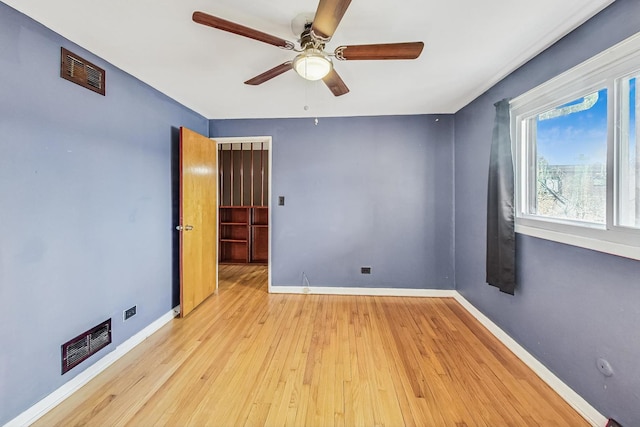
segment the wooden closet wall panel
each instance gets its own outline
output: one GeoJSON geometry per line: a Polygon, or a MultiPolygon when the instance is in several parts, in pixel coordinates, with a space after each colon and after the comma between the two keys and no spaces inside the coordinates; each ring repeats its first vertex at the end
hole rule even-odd
{"type": "Polygon", "coordinates": [[[268,263],[268,226],[262,226],[260,227],[253,227],[252,230],[253,235],[252,236],[252,248],[251,261],[255,263],[268,263]]]}
{"type": "Polygon", "coordinates": [[[253,163],[250,150],[244,150],[244,154],[240,154],[240,150],[234,150],[224,149],[220,151],[221,166],[220,189],[220,202],[221,206],[268,206],[268,150],[262,150],[262,158],[259,150],[254,149],[253,158],[253,163]],[[253,165],[253,174],[250,172],[253,165]],[[253,189],[253,198],[250,196],[253,189]],[[243,174],[239,173],[242,168],[243,174]]]}

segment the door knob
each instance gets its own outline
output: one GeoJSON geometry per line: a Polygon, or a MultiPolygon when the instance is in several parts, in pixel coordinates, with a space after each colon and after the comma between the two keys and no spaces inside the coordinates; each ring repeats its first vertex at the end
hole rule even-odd
{"type": "Polygon", "coordinates": [[[189,225],[185,225],[185,226],[178,225],[177,227],[176,225],[176,230],[181,231],[189,231],[193,230],[193,226],[189,225]]]}

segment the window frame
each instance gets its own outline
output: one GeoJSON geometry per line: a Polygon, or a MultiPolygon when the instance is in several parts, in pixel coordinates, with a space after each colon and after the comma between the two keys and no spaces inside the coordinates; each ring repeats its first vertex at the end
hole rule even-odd
{"type": "Polygon", "coordinates": [[[621,80],[640,74],[640,32],[620,43],[516,98],[510,102],[512,143],[514,162],[515,216],[516,232],[523,234],[603,252],[640,260],[640,229],[617,225],[620,218],[617,197],[619,193],[620,132],[616,129],[621,120],[623,97],[621,80]],[[537,179],[535,146],[532,131],[526,124],[542,113],[602,89],[607,89],[606,223],[596,224],[529,214],[532,187],[530,178],[537,179]]]}

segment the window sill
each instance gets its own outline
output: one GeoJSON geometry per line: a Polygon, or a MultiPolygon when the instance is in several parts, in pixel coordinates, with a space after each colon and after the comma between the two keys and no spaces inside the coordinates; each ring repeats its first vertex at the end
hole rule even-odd
{"type": "Polygon", "coordinates": [[[515,229],[517,233],[570,245],[636,260],[640,260],[640,247],[636,246],[632,246],[616,242],[566,233],[566,232],[555,231],[530,225],[516,224],[515,229]]]}

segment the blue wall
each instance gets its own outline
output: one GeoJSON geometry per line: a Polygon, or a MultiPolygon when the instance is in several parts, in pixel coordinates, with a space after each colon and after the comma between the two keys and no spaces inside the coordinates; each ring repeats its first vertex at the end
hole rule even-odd
{"type": "Polygon", "coordinates": [[[210,121],[210,136],[215,137],[268,135],[273,137],[272,194],[272,282],[274,286],[301,286],[305,272],[311,286],[440,289],[452,289],[454,284],[453,263],[453,116],[409,116],[338,118],[320,118],[316,127],[312,119],[214,120],[210,121]],[[372,275],[360,275],[360,266],[372,266],[372,275]],[[286,196],[286,206],[277,206],[277,196],[286,196]]]}
{"type": "Polygon", "coordinates": [[[172,280],[172,147],[176,142],[176,129],[183,125],[205,134],[209,131],[207,120],[10,8],[0,2],[0,299],[3,307],[0,316],[0,425],[12,419],[150,323],[171,310],[174,287],[172,280]],[[65,375],[60,374],[60,344],[108,318],[113,318],[113,344],[65,375]],[[61,45],[106,69],[106,98],[60,78],[59,65],[61,45]],[[126,322],[122,322],[122,311],[138,304],[138,315],[126,322]]]}
{"type": "Polygon", "coordinates": [[[515,297],[502,294],[496,289],[485,284],[486,187],[491,136],[495,110],[492,104],[503,98],[517,96],[639,31],[640,27],[640,2],[636,0],[617,0],[614,4],[518,70],[455,115],[456,286],[460,293],[500,326],[604,415],[615,418],[625,426],[640,425],[640,262],[521,235],[517,239],[518,250],[519,282],[515,297]],[[606,379],[596,368],[596,359],[604,356],[612,365],[616,375],[606,379]]]}

